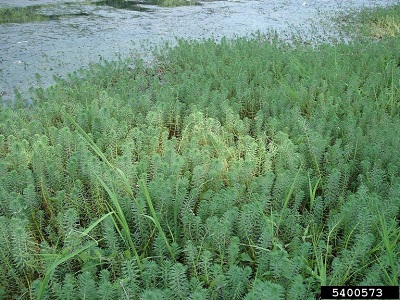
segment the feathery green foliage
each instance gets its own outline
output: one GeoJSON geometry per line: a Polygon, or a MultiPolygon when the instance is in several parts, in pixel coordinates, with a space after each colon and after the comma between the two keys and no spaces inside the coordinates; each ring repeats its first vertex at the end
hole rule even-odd
{"type": "Polygon", "coordinates": [[[399,273],[400,141],[400,97],[400,38],[314,46],[288,45],[272,37],[259,36],[230,40],[178,41],[178,46],[164,49],[152,66],[142,62],[107,62],[79,75],[72,75],[46,90],[38,91],[33,105],[26,107],[21,103],[0,109],[0,263],[3,268],[0,277],[2,298],[84,299],[313,299],[321,284],[344,285],[397,285],[399,273]]]}

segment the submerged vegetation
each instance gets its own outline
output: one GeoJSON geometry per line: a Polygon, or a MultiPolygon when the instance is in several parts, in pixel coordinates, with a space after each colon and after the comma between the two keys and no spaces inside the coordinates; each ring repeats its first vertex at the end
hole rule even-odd
{"type": "MultiPolygon", "coordinates": [[[[55,7],[54,3],[49,5],[35,5],[24,7],[0,8],[0,24],[5,23],[26,23],[33,22],[48,21],[60,18],[60,17],[88,15],[89,14],[84,12],[76,13],[69,13],[62,15],[48,15],[41,13],[41,10],[47,7],[55,7]]],[[[109,6],[120,9],[139,11],[149,11],[150,9],[139,4],[146,4],[157,5],[167,7],[171,7],[187,5],[198,5],[200,2],[193,0],[161,0],[139,1],[115,0],[101,0],[99,1],[94,1],[84,2],[81,4],[88,5],[109,6]]]]}
{"type": "Polygon", "coordinates": [[[139,11],[149,11],[149,9],[139,5],[141,3],[139,2],[131,1],[111,0],[101,0],[103,1],[98,1],[92,2],[92,4],[100,6],[110,6],[115,8],[128,10],[139,11]]]}
{"type": "Polygon", "coordinates": [[[311,47],[287,45],[273,38],[257,37],[220,41],[179,41],[178,46],[163,50],[154,64],[124,61],[104,63],[80,74],[73,74],[49,89],[37,90],[33,105],[26,107],[20,98],[14,107],[0,108],[0,292],[0,298],[63,299],[313,299],[322,285],[398,285],[399,272],[400,160],[400,38],[311,47]]]}
{"type": "Polygon", "coordinates": [[[5,8],[0,8],[0,23],[20,23],[41,22],[45,21],[56,20],[62,17],[88,16],[89,14],[85,12],[68,13],[60,14],[43,14],[41,9],[48,7],[54,7],[54,5],[36,5],[32,6],[23,7],[5,8]]]}
{"type": "Polygon", "coordinates": [[[194,0],[156,0],[140,1],[118,0],[105,0],[101,1],[91,2],[96,5],[105,5],[121,9],[136,10],[140,11],[143,10],[147,10],[149,9],[142,6],[140,4],[157,5],[167,7],[172,7],[190,5],[195,5],[200,4],[194,0]]]}
{"type": "Polygon", "coordinates": [[[0,8],[0,23],[25,23],[30,22],[47,21],[51,20],[51,16],[46,16],[36,12],[40,6],[29,6],[27,7],[4,8],[0,8]]]}
{"type": "Polygon", "coordinates": [[[181,6],[190,5],[199,5],[199,2],[195,0],[159,0],[157,1],[160,6],[169,7],[181,6]]]}

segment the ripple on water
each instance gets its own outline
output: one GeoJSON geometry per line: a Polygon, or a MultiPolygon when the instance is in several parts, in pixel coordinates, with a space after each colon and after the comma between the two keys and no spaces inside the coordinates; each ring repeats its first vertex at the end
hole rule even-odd
{"type": "MultiPolygon", "coordinates": [[[[244,36],[256,31],[263,33],[274,29],[282,36],[295,30],[304,37],[314,39],[316,35],[322,36],[336,32],[328,17],[336,12],[366,6],[382,6],[396,3],[396,0],[376,0],[372,1],[358,0],[335,1],[327,0],[258,0],[230,1],[201,1],[201,5],[166,8],[153,5],[147,1],[120,1],[124,6],[116,7],[114,0],[101,0],[94,4],[85,0],[34,0],[36,13],[51,17],[49,21],[18,24],[12,23],[0,25],[0,94],[4,99],[12,98],[14,88],[25,91],[31,86],[47,86],[54,83],[54,76],[63,76],[72,71],[103,59],[109,60],[121,56],[128,56],[138,52],[146,59],[151,59],[150,48],[161,44],[167,41],[174,42],[176,37],[193,39],[244,36]],[[37,82],[36,72],[40,74],[41,81],[37,82]]],[[[32,4],[32,0],[0,0],[0,7],[25,7],[32,4]]]]}

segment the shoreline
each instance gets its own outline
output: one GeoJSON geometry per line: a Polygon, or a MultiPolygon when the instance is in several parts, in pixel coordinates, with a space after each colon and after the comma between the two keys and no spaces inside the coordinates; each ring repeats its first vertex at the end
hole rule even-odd
{"type": "MultiPolygon", "coordinates": [[[[328,18],[329,12],[344,11],[359,1],[346,1],[346,4],[332,3],[324,9],[324,1],[315,2],[310,4],[293,0],[282,3],[274,1],[250,1],[239,3],[232,1],[204,2],[201,7],[194,6],[170,8],[151,7],[152,12],[136,12],[120,10],[104,7],[97,7],[80,4],[70,4],[45,10],[48,14],[57,12],[61,9],[65,13],[72,12],[76,13],[83,12],[88,15],[77,16],[45,22],[22,24],[0,24],[0,38],[7,42],[0,46],[1,57],[0,68],[0,90],[4,100],[14,98],[14,88],[25,94],[32,87],[47,87],[54,84],[53,76],[62,77],[81,68],[88,68],[91,64],[106,60],[113,60],[119,57],[140,57],[150,59],[149,53],[153,47],[161,47],[165,42],[174,43],[176,38],[188,38],[192,39],[209,38],[219,39],[223,36],[232,37],[245,36],[257,31],[264,33],[275,30],[284,39],[290,39],[294,30],[305,39],[318,40],[340,38],[332,23],[323,18],[328,18]]],[[[369,5],[382,5],[382,1],[375,1],[369,5]]]]}

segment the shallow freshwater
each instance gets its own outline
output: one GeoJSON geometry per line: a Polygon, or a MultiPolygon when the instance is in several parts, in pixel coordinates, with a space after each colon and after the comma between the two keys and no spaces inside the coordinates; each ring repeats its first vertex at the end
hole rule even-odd
{"type": "Polygon", "coordinates": [[[54,20],[19,24],[14,23],[0,24],[0,94],[3,99],[13,99],[14,89],[24,92],[31,86],[48,86],[54,83],[54,76],[64,77],[67,73],[103,60],[111,60],[118,57],[139,56],[151,60],[150,50],[168,41],[173,43],[177,38],[189,38],[194,39],[245,36],[255,32],[265,33],[273,29],[284,38],[296,33],[312,41],[336,36],[338,32],[331,18],[340,13],[360,8],[391,5],[399,2],[390,0],[262,0],[216,1],[200,2],[200,5],[165,8],[143,2],[135,6],[135,10],[119,9],[104,5],[96,5],[92,2],[77,0],[0,0],[0,7],[8,7],[42,5],[39,10],[43,15],[55,16],[54,20]]]}

